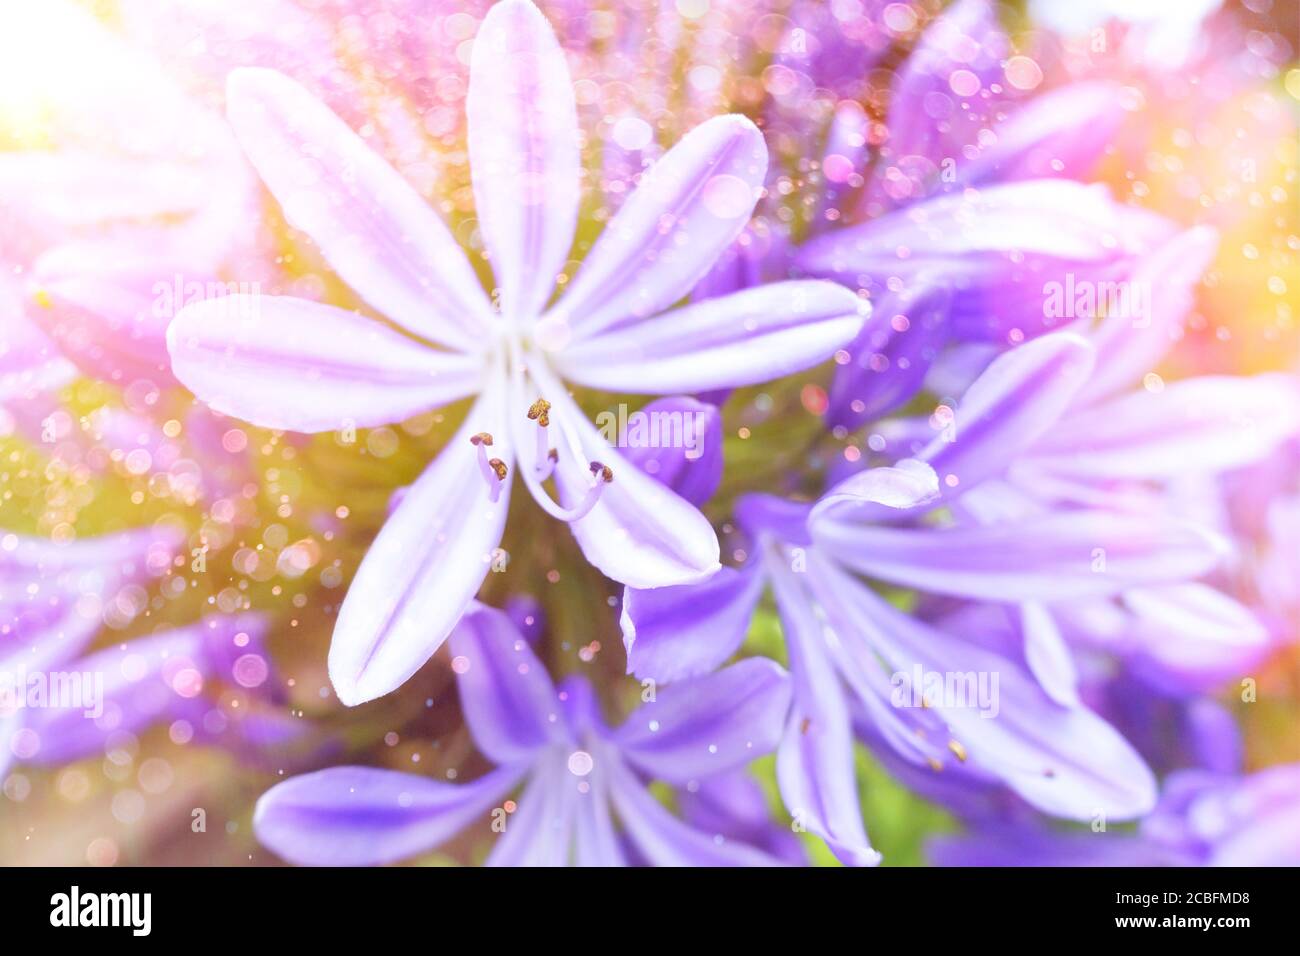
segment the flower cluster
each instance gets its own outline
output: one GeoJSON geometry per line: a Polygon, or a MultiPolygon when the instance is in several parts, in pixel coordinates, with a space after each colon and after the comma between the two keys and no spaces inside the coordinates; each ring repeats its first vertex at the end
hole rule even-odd
{"type": "Polygon", "coordinates": [[[498,2],[114,0],[99,12],[54,0],[1,15],[0,74],[0,778],[16,825],[100,806],[93,832],[33,847],[34,860],[115,863],[204,858],[354,866],[438,858],[493,865],[1300,864],[1300,754],[1283,742],[1300,715],[1293,679],[1300,628],[1300,391],[1297,56],[1265,5],[1180,4],[1150,15],[1109,4],[1030,2],[1027,20],[989,0],[498,2]]]}

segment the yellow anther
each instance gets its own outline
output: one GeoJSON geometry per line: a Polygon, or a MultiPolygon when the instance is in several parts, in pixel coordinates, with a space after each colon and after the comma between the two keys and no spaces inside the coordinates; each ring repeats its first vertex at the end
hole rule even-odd
{"type": "Polygon", "coordinates": [[[549,427],[549,412],[551,405],[548,401],[543,398],[539,398],[528,408],[527,417],[531,420],[535,420],[543,427],[549,427]]]}

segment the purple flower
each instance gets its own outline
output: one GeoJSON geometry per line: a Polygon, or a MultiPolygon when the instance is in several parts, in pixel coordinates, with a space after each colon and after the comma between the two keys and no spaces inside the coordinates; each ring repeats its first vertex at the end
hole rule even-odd
{"type": "MultiPolygon", "coordinates": [[[[639,676],[668,680],[706,672],[736,653],[764,586],[772,586],[783,623],[795,681],[795,705],[777,766],[788,808],[814,808],[809,826],[849,860],[869,860],[852,784],[851,729],[856,722],[911,763],[999,781],[1036,807],[1082,820],[1101,807],[1113,818],[1139,816],[1155,796],[1150,772],[1118,734],[1077,702],[1069,656],[1046,609],[1064,602],[1138,594],[1174,596],[1187,593],[1189,581],[1215,568],[1223,558],[1222,541],[1183,518],[1157,513],[1124,514],[1101,508],[1028,508],[979,494],[1004,488],[1003,474],[1054,427],[1091,375],[1095,348],[1074,333],[1054,333],[1003,354],[972,384],[955,413],[956,435],[938,435],[913,459],[849,477],[811,506],[757,497],[742,499],[736,515],[753,540],[749,562],[739,570],[725,569],[703,585],[626,593],[623,620],[630,669],[639,676]],[[866,586],[861,577],[963,599],[1020,605],[1021,646],[1001,640],[986,619],[955,634],[899,612],[866,586]],[[890,701],[891,673],[909,675],[918,663],[924,672],[1000,674],[1001,713],[988,721],[960,708],[900,709],[890,701]],[[950,514],[945,526],[917,518],[950,514]]],[[[1207,588],[1190,596],[1207,609],[1232,603],[1207,588]]]]}
{"type": "MultiPolygon", "coordinates": [[[[853,776],[852,744],[854,724],[866,724],[875,738],[910,763],[980,783],[999,782],[1041,810],[1075,819],[1086,819],[1101,807],[1114,818],[1130,818],[1144,813],[1155,796],[1152,776],[1121,736],[1089,711],[1053,701],[1018,661],[968,635],[953,636],[897,610],[863,584],[834,547],[825,548],[819,539],[831,528],[845,528],[837,511],[854,505],[841,494],[831,494],[815,507],[808,528],[788,503],[756,497],[742,502],[740,518],[753,537],[752,564],[738,571],[726,569],[704,587],[626,593],[624,622],[630,665],[639,676],[657,676],[665,661],[704,668],[735,653],[764,584],[771,586],[781,618],[795,684],[794,700],[778,759],[778,777],[786,807],[848,863],[874,861],[862,827],[853,776]],[[981,712],[971,703],[928,699],[926,707],[912,707],[895,694],[914,685],[914,674],[979,675],[998,684],[981,712]]],[[[904,466],[867,473],[876,485],[874,500],[904,503],[933,493],[933,478],[919,465],[904,466]]],[[[1044,555],[1059,547],[1058,565],[1071,549],[1068,529],[1060,540],[1039,551],[1044,555]]]]}
{"type": "Polygon", "coordinates": [[[500,312],[495,314],[469,263],[442,222],[411,187],[338,119],[294,82],[270,70],[238,70],[229,79],[229,114],[243,146],[292,222],[312,237],[339,275],[409,336],[356,313],[299,299],[231,297],[186,308],[167,331],[175,374],[213,408],[263,426],[308,432],[387,423],[472,395],[479,396],[455,439],[407,492],[360,568],[339,617],[330,654],[330,676],[341,701],[355,705],[398,688],[436,651],[482,583],[502,534],[513,467],[545,511],[569,524],[589,560],[610,577],[641,588],[703,580],[719,566],[714,530],[691,504],[626,463],[585,419],[564,382],[652,395],[754,384],[819,363],[859,332],[858,298],[831,282],[790,281],[672,310],[748,221],[766,168],[766,149],[758,129],[741,116],[717,117],[694,129],[655,165],[610,223],[557,303],[546,309],[573,239],[579,196],[579,131],[565,58],[544,18],[528,0],[503,0],[487,15],[475,42],[468,99],[469,149],[479,224],[500,288],[500,312]],[[559,490],[557,503],[542,484],[552,477],[559,490]]]}
{"type": "Polygon", "coordinates": [[[287,861],[312,865],[366,865],[397,861],[427,852],[473,825],[498,835],[486,862],[491,865],[623,865],[633,861],[661,865],[763,865],[779,861],[754,847],[683,823],[658,802],[645,785],[648,778],[691,789],[705,779],[732,773],[775,748],[790,695],[788,676],[771,661],[752,659],[701,679],[658,690],[617,729],[605,726],[588,684],[575,678],[557,688],[506,614],[476,603],[467,611],[449,639],[463,711],[478,749],[499,766],[481,778],[465,784],[445,783],[407,773],[361,767],[338,767],[291,779],[272,788],[259,801],[253,822],[259,839],[287,861]],[[523,781],[515,810],[502,802],[523,781]]]}

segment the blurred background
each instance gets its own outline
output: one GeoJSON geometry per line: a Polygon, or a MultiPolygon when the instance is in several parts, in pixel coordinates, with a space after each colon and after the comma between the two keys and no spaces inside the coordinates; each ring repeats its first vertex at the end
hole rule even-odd
{"type": "MultiPolygon", "coordinates": [[[[392,494],[415,478],[455,428],[461,409],[452,407],[390,427],[310,437],[264,431],[208,413],[171,376],[159,332],[193,289],[217,283],[354,305],[355,297],[290,226],[245,163],[223,119],[223,77],[238,65],[274,66],[309,86],[437,205],[464,246],[479,248],[465,154],[464,109],[470,46],[487,4],[370,0],[48,0],[0,3],[0,533],[65,543],[144,527],[175,543],[124,580],[74,571],[63,598],[95,650],[108,652],[218,615],[246,622],[250,641],[235,667],[187,676],[183,707],[163,706],[145,728],[115,731],[111,712],[90,752],[48,753],[19,744],[0,778],[0,862],[7,864],[274,865],[251,835],[252,804],[283,776],[343,761],[465,777],[487,768],[463,728],[445,650],[398,692],[353,710],[335,700],[324,666],[333,623],[350,578],[387,512],[392,494]]],[[[1088,77],[1119,82],[1127,113],[1092,176],[1118,196],[1183,224],[1213,224],[1222,241],[1165,375],[1300,369],[1299,7],[1292,0],[1028,2],[998,4],[998,16],[1020,56],[1025,96],[1088,77]]],[[[750,230],[752,242],[801,229],[824,182],[818,162],[825,121],[840,108],[862,109],[880,125],[898,68],[943,4],[718,0],[609,3],[540,2],[571,59],[589,168],[578,244],[589,243],[642,168],[699,121],[722,111],[744,112],[763,126],[774,159],[769,196],[750,230]],[[837,76],[819,56],[867,64],[837,76]]],[[[617,624],[620,589],[586,564],[568,533],[519,496],[506,532],[511,573],[489,576],[484,600],[515,609],[554,676],[581,671],[607,690],[611,709],[636,703],[617,624]]],[[[725,400],[725,474],[706,512],[725,535],[733,500],[743,492],[816,493],[829,469],[864,455],[863,436],[822,427],[830,370],[824,368],[725,400]]],[[[1259,700],[1245,704],[1232,686],[1220,698],[1242,729],[1248,769],[1300,760],[1300,653],[1284,640],[1258,674],[1259,700]]],[[[870,834],[889,865],[922,865],[928,838],[959,829],[948,813],[902,788],[863,751],[859,777],[870,834]]],[[[1260,576],[1277,548],[1297,566],[1295,539],[1261,544],[1230,585],[1280,633],[1300,637],[1300,580],[1260,576]]],[[[1246,514],[1274,489],[1299,490],[1293,461],[1234,477],[1224,502],[1246,514]]],[[[1148,749],[1177,767],[1187,729],[1151,716],[1148,749]]],[[[746,649],[782,656],[775,613],[763,607],[746,649]]],[[[467,838],[417,862],[477,863],[487,849],[467,838]]],[[[2,566],[0,606],[26,586],[19,570],[2,566]]],[[[756,766],[778,822],[785,820],[767,759],[756,766]]],[[[814,862],[834,862],[817,840],[804,844],[814,862]]],[[[611,408],[618,398],[586,394],[586,408],[611,408]]]]}

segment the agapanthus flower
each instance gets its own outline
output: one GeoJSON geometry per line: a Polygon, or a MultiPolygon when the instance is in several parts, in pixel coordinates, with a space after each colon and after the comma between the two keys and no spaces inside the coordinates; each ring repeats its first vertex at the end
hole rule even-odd
{"type": "Polygon", "coordinates": [[[642,588],[703,580],[719,567],[714,529],[690,504],[628,464],[586,421],[564,382],[647,394],[703,390],[761,382],[821,362],[857,333],[863,320],[857,297],[832,283],[794,280],[664,312],[686,294],[749,219],[766,169],[766,150],[759,130],[741,116],[716,117],[690,132],[650,170],[605,230],[554,307],[546,308],[572,243],[579,202],[579,131],[565,58],[544,18],[527,0],[503,0],[486,16],[475,43],[468,100],[470,165],[481,232],[500,288],[500,310],[495,310],[448,230],[420,196],[338,119],[290,79],[269,70],[239,70],[229,79],[229,113],[241,143],[291,222],[313,237],[330,264],[366,301],[409,335],[354,312],[295,298],[231,297],[186,308],[168,330],[175,374],[214,409],[268,427],[311,432],[385,424],[469,396],[478,397],[455,438],[407,493],[366,556],[341,611],[330,653],[330,676],[341,701],[356,705],[399,687],[436,650],[484,579],[501,536],[515,470],[546,512],[568,523],[591,563],[614,579],[642,588]],[[542,484],[555,478],[558,503],[542,484]]]}
{"type": "Polygon", "coordinates": [[[505,613],[483,605],[473,605],[448,639],[463,711],[477,748],[498,767],[470,783],[449,783],[398,771],[361,767],[337,767],[290,779],[267,792],[258,803],[253,823],[260,841],[290,862],[314,865],[369,865],[415,858],[474,826],[495,837],[488,865],[769,865],[780,861],[751,845],[682,823],[646,788],[650,779],[685,788],[735,771],[775,748],[790,695],[789,676],[771,661],[751,659],[694,681],[659,689],[616,729],[605,725],[590,686],[579,677],[554,687],[543,665],[505,613]],[[506,798],[523,782],[522,793],[507,806],[506,798]]]}
{"type": "Polygon", "coordinates": [[[902,523],[899,519],[950,506],[1000,478],[1057,420],[1091,376],[1096,349],[1075,333],[1052,333],[1002,355],[971,385],[956,412],[956,440],[939,435],[914,458],[849,477],[811,506],[761,497],[742,499],[736,514],[753,542],[745,567],[725,570],[702,586],[626,592],[623,620],[631,671],[664,680],[709,670],[736,652],[765,583],[776,593],[796,681],[796,702],[779,768],[788,806],[835,807],[815,828],[850,858],[862,859],[865,840],[857,821],[849,756],[851,713],[846,698],[827,694],[826,687],[849,687],[878,736],[915,763],[953,764],[954,752],[1049,812],[1080,818],[1102,806],[1113,816],[1138,816],[1153,793],[1151,774],[1117,734],[1042,676],[1052,674],[1033,640],[1026,640],[1027,670],[1015,647],[1004,653],[952,636],[896,610],[861,582],[867,578],[963,598],[1043,606],[1064,600],[1105,597],[1147,586],[1186,582],[1213,570],[1223,557],[1223,542],[1184,518],[1158,514],[1120,514],[1103,508],[1006,512],[1002,520],[943,527],[902,523]],[[987,721],[937,706],[916,715],[889,705],[889,672],[907,674],[918,661],[926,670],[1001,674],[1002,716],[987,721]],[[1066,748],[1086,739],[1096,760],[1052,753],[1052,744],[1036,735],[1055,719],[1081,724],[1052,738],[1066,748]],[[945,720],[959,749],[948,748],[945,720]],[[1073,779],[1055,764],[1069,765],[1079,776],[1073,779]],[[913,724],[927,731],[924,738],[910,732],[913,724]]]}

